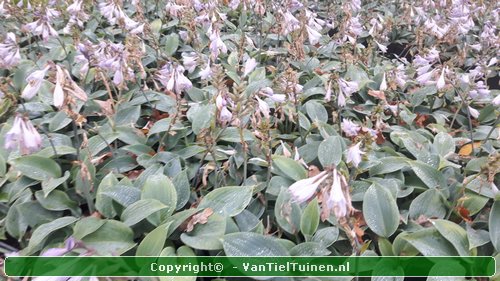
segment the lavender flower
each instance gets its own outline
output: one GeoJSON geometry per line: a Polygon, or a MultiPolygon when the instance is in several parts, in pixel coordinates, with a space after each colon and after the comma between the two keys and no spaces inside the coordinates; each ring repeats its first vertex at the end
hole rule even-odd
{"type": "Polygon", "coordinates": [[[361,128],[360,126],[348,119],[343,119],[341,125],[341,127],[342,131],[347,135],[345,136],[352,137],[357,136],[361,128]]]}
{"type": "Polygon", "coordinates": [[[6,149],[10,150],[14,149],[18,147],[21,154],[29,154],[40,150],[42,144],[42,140],[40,135],[29,120],[24,118],[20,115],[16,115],[12,128],[6,133],[5,146],[6,149]]]}
{"type": "Polygon", "coordinates": [[[69,237],[66,241],[65,243],[65,247],[59,248],[50,248],[40,255],[43,256],[62,256],[65,254],[70,252],[77,247],[77,243],[73,237],[69,237]]]}
{"type": "Polygon", "coordinates": [[[29,75],[26,79],[27,84],[23,91],[21,95],[23,98],[28,100],[33,98],[38,92],[41,86],[47,71],[50,69],[50,66],[46,66],[45,68],[41,70],[35,71],[29,75]]]}
{"type": "Polygon", "coordinates": [[[483,81],[477,81],[475,87],[476,85],[476,89],[470,90],[469,93],[469,97],[473,98],[471,99],[478,99],[476,98],[485,99],[488,97],[489,97],[490,92],[487,88],[483,81]]]}
{"type": "Polygon", "coordinates": [[[180,65],[175,66],[170,62],[163,66],[159,73],[158,77],[160,82],[165,86],[167,90],[172,91],[178,95],[187,90],[192,88],[192,84],[190,80],[183,74],[185,68],[180,65]]]}
{"type": "Polygon", "coordinates": [[[0,44],[0,67],[9,69],[17,65],[21,59],[20,54],[19,48],[16,42],[16,37],[14,33],[8,32],[6,37],[3,43],[0,44]]]}
{"type": "Polygon", "coordinates": [[[363,29],[363,27],[360,22],[358,16],[354,17],[351,17],[347,23],[346,29],[346,33],[344,36],[344,41],[348,41],[352,44],[355,44],[356,42],[357,37],[362,33],[363,29]]]}
{"type": "Polygon", "coordinates": [[[220,37],[220,31],[216,30],[215,31],[211,25],[208,32],[210,41],[210,45],[209,47],[212,55],[212,59],[214,59],[214,60],[219,56],[220,52],[225,53],[223,54],[227,53],[227,47],[220,37]]]}
{"type": "Polygon", "coordinates": [[[281,13],[284,19],[282,23],[283,24],[282,35],[288,35],[289,33],[294,31],[300,28],[300,24],[299,20],[298,20],[288,11],[281,13]]]}
{"type": "Polygon", "coordinates": [[[188,53],[184,52],[180,55],[182,55],[183,63],[183,65],[188,72],[188,73],[192,73],[195,69],[197,65],[198,55],[194,52],[190,52],[188,53]]]}
{"type": "Polygon", "coordinates": [[[300,204],[306,201],[312,197],[315,193],[320,184],[329,176],[325,170],[317,175],[312,177],[300,180],[291,185],[288,189],[292,197],[292,201],[300,204]]]}

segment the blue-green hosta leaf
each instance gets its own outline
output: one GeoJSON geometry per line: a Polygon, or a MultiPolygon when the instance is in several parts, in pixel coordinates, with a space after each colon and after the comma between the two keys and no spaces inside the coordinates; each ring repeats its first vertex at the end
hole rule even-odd
{"type": "Polygon", "coordinates": [[[96,231],[103,225],[106,223],[106,220],[100,219],[95,217],[89,216],[90,217],[85,217],[79,220],[75,225],[73,229],[73,237],[79,240],[81,240],[86,236],[96,231]]]}
{"type": "Polygon", "coordinates": [[[204,250],[217,250],[222,249],[222,245],[221,240],[224,235],[226,228],[226,218],[215,213],[208,217],[208,221],[203,224],[199,223],[195,225],[193,231],[186,233],[182,233],[180,238],[182,242],[190,247],[197,249],[204,250]]]}
{"type": "Polygon", "coordinates": [[[211,124],[215,116],[215,105],[211,104],[207,105],[200,105],[191,107],[188,112],[187,116],[192,123],[192,128],[193,132],[197,135],[204,129],[208,128],[211,124]]]}
{"type": "Polygon", "coordinates": [[[249,232],[253,230],[259,225],[260,221],[258,217],[256,216],[251,212],[247,210],[243,210],[241,213],[234,217],[235,220],[239,229],[239,231],[245,232],[249,232]]]}
{"type": "Polygon", "coordinates": [[[42,182],[42,188],[44,195],[44,196],[48,196],[50,193],[52,191],[65,182],[70,177],[70,173],[69,171],[65,171],[64,175],[62,177],[58,178],[51,178],[42,182]]]}
{"type": "Polygon", "coordinates": [[[470,256],[469,246],[469,242],[467,238],[467,234],[466,230],[451,221],[438,219],[439,220],[432,220],[432,222],[441,235],[445,238],[454,246],[458,253],[462,256],[470,256]]]}
{"type": "Polygon", "coordinates": [[[165,244],[169,230],[169,228],[172,222],[168,222],[159,226],[146,235],[145,237],[139,245],[136,252],[136,256],[159,256],[165,244]]]}
{"type": "Polygon", "coordinates": [[[131,226],[138,223],[149,216],[163,209],[168,207],[156,199],[142,199],[128,206],[123,212],[121,216],[121,221],[126,225],[131,226]]]}
{"type": "Polygon", "coordinates": [[[177,197],[176,210],[178,210],[184,207],[187,203],[189,199],[191,191],[191,188],[186,169],[176,175],[172,180],[172,184],[173,184],[176,190],[177,197]]]}
{"type": "Polygon", "coordinates": [[[440,132],[435,136],[433,144],[434,148],[438,153],[440,156],[444,157],[449,154],[454,152],[455,150],[455,143],[452,138],[448,133],[440,132]]]}
{"type": "Polygon", "coordinates": [[[496,250],[500,252],[500,200],[496,200],[493,204],[490,214],[489,219],[489,232],[491,241],[496,250]]]}
{"type": "Polygon", "coordinates": [[[49,235],[58,230],[68,226],[72,224],[79,219],[75,218],[77,217],[67,216],[68,217],[63,217],[55,220],[51,222],[41,225],[35,229],[30,239],[27,247],[22,250],[23,255],[30,255],[39,250],[43,248],[45,240],[47,239],[49,235]]]}
{"type": "Polygon", "coordinates": [[[320,211],[317,199],[315,198],[311,200],[307,206],[302,214],[300,225],[301,231],[306,237],[311,237],[316,231],[318,227],[320,218],[320,211]]]}
{"type": "Polygon", "coordinates": [[[371,176],[390,173],[403,169],[409,166],[408,162],[406,162],[410,159],[403,157],[397,157],[389,156],[391,157],[386,157],[379,159],[380,163],[370,168],[369,172],[371,176]]]}
{"type": "Polygon", "coordinates": [[[305,242],[300,244],[299,244],[294,247],[290,250],[290,255],[295,256],[326,256],[330,254],[331,253],[327,248],[326,246],[320,243],[316,242],[305,242]]]}
{"type": "Polygon", "coordinates": [[[363,201],[363,213],[365,220],[372,231],[381,236],[385,237],[389,237],[397,230],[399,223],[399,213],[395,198],[388,190],[378,184],[373,184],[365,193],[363,201]]]}
{"type": "Polygon", "coordinates": [[[430,188],[446,188],[447,186],[446,181],[442,174],[436,169],[429,165],[419,161],[411,161],[409,163],[415,173],[420,179],[423,182],[430,188]]]}
{"type": "Polygon", "coordinates": [[[81,211],[76,202],[70,199],[68,195],[64,192],[59,190],[54,190],[47,196],[43,196],[43,191],[39,191],[35,192],[35,197],[42,206],[48,210],[54,211],[58,211],[71,210],[73,214],[77,216],[81,214],[81,211]]]}
{"type": "Polygon", "coordinates": [[[177,200],[177,193],[175,188],[171,180],[167,176],[163,175],[153,175],[147,179],[142,189],[141,195],[141,199],[155,199],[159,201],[164,204],[167,208],[161,212],[164,217],[168,216],[172,214],[176,208],[177,200]]]}
{"type": "Polygon", "coordinates": [[[410,218],[416,220],[422,215],[428,218],[443,218],[446,214],[446,208],[443,202],[442,196],[440,191],[436,189],[429,189],[419,195],[411,202],[409,210],[409,214],[410,218]]]}
{"type": "Polygon", "coordinates": [[[274,215],[279,226],[289,233],[294,234],[298,232],[300,225],[301,211],[300,207],[297,203],[291,202],[291,197],[290,193],[287,188],[282,187],[280,192],[276,200],[274,211],[274,215]]]}
{"type": "Polygon", "coordinates": [[[307,113],[313,122],[317,120],[325,122],[327,122],[328,118],[328,114],[325,108],[325,107],[315,100],[309,100],[305,105],[307,113]]]}
{"type": "Polygon", "coordinates": [[[285,176],[296,181],[303,179],[307,177],[307,173],[304,167],[297,162],[292,159],[283,156],[275,155],[272,158],[272,165],[274,170],[277,174],[285,176]]]}
{"type": "Polygon", "coordinates": [[[250,232],[238,232],[225,235],[223,238],[223,245],[224,251],[227,256],[288,256],[290,255],[286,248],[279,243],[274,237],[264,235],[250,232]]]}
{"type": "Polygon", "coordinates": [[[427,256],[454,256],[458,255],[457,251],[452,244],[448,241],[439,233],[437,229],[433,228],[425,228],[427,229],[420,230],[416,232],[405,235],[403,239],[405,240],[418,250],[422,255],[427,256]]]}
{"type": "Polygon", "coordinates": [[[489,232],[485,230],[481,229],[473,229],[468,223],[466,226],[467,235],[469,243],[469,250],[473,250],[472,249],[483,245],[489,242],[490,242],[489,232]]]}
{"type": "Polygon", "coordinates": [[[29,156],[25,156],[12,160],[12,164],[14,168],[18,170],[26,176],[33,179],[42,181],[51,179],[52,178],[57,178],[61,177],[62,172],[60,167],[53,159],[37,156],[31,155],[29,156]]]}
{"type": "Polygon", "coordinates": [[[126,252],[135,246],[134,240],[134,234],[131,228],[119,221],[115,220],[105,220],[105,223],[95,231],[85,236],[82,240],[88,248],[95,250],[96,255],[106,256],[107,255],[120,255],[126,252]]]}
{"type": "Polygon", "coordinates": [[[233,216],[237,215],[243,211],[248,205],[252,197],[252,193],[253,189],[251,186],[228,186],[215,189],[206,195],[201,201],[197,209],[212,208],[215,213],[226,216],[233,216]]]}
{"type": "Polygon", "coordinates": [[[342,158],[343,151],[342,140],[340,136],[329,136],[328,138],[322,141],[318,148],[318,158],[323,167],[326,167],[332,165],[337,165],[341,162],[342,158]]]}
{"type": "Polygon", "coordinates": [[[320,243],[326,247],[328,247],[334,243],[338,238],[339,234],[339,229],[336,227],[330,226],[332,227],[327,227],[317,230],[312,239],[312,242],[316,242],[320,243]]]}
{"type": "Polygon", "coordinates": [[[137,188],[120,184],[116,184],[116,185],[106,188],[106,190],[101,192],[100,194],[112,199],[114,201],[125,207],[127,207],[132,204],[139,200],[141,195],[141,191],[137,188]]]}

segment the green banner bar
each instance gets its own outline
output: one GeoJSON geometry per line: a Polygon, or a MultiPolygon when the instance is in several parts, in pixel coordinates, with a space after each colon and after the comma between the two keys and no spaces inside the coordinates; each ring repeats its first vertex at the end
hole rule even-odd
{"type": "Polygon", "coordinates": [[[12,277],[39,276],[69,276],[125,277],[176,276],[231,277],[247,277],[270,276],[274,277],[339,276],[412,276],[416,277],[443,276],[489,277],[495,275],[495,261],[493,257],[350,257],[248,257],[177,256],[179,257],[8,257],[5,261],[5,273],[12,277]]]}

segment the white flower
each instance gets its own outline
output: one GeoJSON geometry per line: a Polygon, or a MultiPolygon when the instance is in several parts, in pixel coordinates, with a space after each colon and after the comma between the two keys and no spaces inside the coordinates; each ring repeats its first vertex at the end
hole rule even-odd
{"type": "Polygon", "coordinates": [[[500,95],[497,95],[492,101],[492,103],[496,106],[500,106],[500,95]]]}
{"type": "Polygon", "coordinates": [[[478,118],[480,114],[478,110],[475,109],[470,106],[468,106],[468,109],[471,116],[476,119],[478,118]]]}
{"type": "Polygon", "coordinates": [[[444,74],[445,70],[445,68],[443,68],[440,76],[436,84],[437,89],[439,90],[443,88],[444,88],[445,84],[444,74]]]}
{"type": "Polygon", "coordinates": [[[375,40],[374,40],[379,49],[383,52],[381,53],[386,53],[387,51],[387,46],[381,44],[375,40]]]}
{"type": "Polygon", "coordinates": [[[339,77],[338,82],[339,86],[338,105],[342,107],[343,106],[345,106],[346,102],[346,98],[350,96],[354,92],[358,91],[358,83],[354,81],[349,82],[339,77]]]}
{"type": "Polygon", "coordinates": [[[18,147],[22,155],[23,154],[28,154],[40,150],[42,144],[42,140],[40,135],[29,120],[26,119],[19,115],[16,115],[12,128],[6,133],[5,142],[5,148],[10,150],[18,147]]]}
{"type": "Polygon", "coordinates": [[[434,69],[430,71],[421,75],[416,78],[417,82],[423,85],[429,84],[433,74],[434,74],[435,69],[434,69]]]}
{"type": "Polygon", "coordinates": [[[331,100],[332,91],[331,86],[331,82],[332,84],[331,80],[327,83],[326,90],[324,99],[327,103],[328,102],[331,100]]]}
{"type": "Polygon", "coordinates": [[[350,120],[346,118],[342,120],[341,126],[342,132],[343,130],[346,135],[346,136],[351,137],[357,136],[361,128],[360,126],[350,120]]]}
{"type": "Polygon", "coordinates": [[[338,171],[334,169],[333,176],[333,181],[327,203],[329,209],[333,209],[335,215],[337,219],[347,216],[348,206],[349,206],[347,201],[342,190],[341,175],[339,175],[338,171]]]}
{"type": "Polygon", "coordinates": [[[291,185],[288,190],[291,193],[292,201],[300,204],[306,201],[312,197],[315,193],[320,184],[329,176],[325,170],[317,175],[312,177],[300,180],[291,185]]]}
{"type": "Polygon", "coordinates": [[[243,76],[244,77],[251,73],[255,68],[257,65],[257,63],[255,59],[253,58],[249,58],[245,63],[244,67],[244,71],[243,76]]]}
{"type": "Polygon", "coordinates": [[[388,86],[387,85],[386,75],[385,72],[384,72],[382,81],[379,87],[380,92],[381,91],[383,91],[387,90],[388,86]]]}
{"type": "Polygon", "coordinates": [[[206,66],[203,70],[201,70],[199,74],[200,74],[201,79],[205,80],[211,77],[212,73],[210,65],[210,62],[208,62],[206,66]]]}
{"type": "Polygon", "coordinates": [[[34,97],[38,92],[41,86],[47,71],[49,70],[50,66],[46,66],[45,68],[41,70],[35,71],[29,75],[26,79],[26,82],[28,82],[21,95],[23,98],[28,100],[34,97]]]}
{"type": "Polygon", "coordinates": [[[53,101],[54,105],[55,106],[59,108],[63,105],[65,97],[63,90],[63,86],[65,82],[65,76],[63,71],[60,66],[56,66],[57,71],[56,74],[56,85],[54,91],[53,101]]]}
{"type": "Polygon", "coordinates": [[[256,95],[256,98],[258,102],[259,111],[263,114],[266,119],[269,119],[270,115],[270,109],[268,104],[264,101],[258,97],[256,95]]]}
{"type": "Polygon", "coordinates": [[[277,103],[283,103],[286,99],[286,95],[284,94],[273,94],[269,96],[270,99],[277,103]]]}
{"type": "Polygon", "coordinates": [[[347,163],[351,163],[355,166],[353,167],[358,167],[358,166],[361,161],[362,157],[361,155],[366,153],[360,150],[360,148],[361,142],[360,142],[355,145],[350,147],[347,152],[347,163]]]}
{"type": "Polygon", "coordinates": [[[309,43],[312,45],[316,45],[319,41],[322,35],[319,32],[312,28],[308,26],[306,26],[306,31],[307,29],[309,43]]]}

